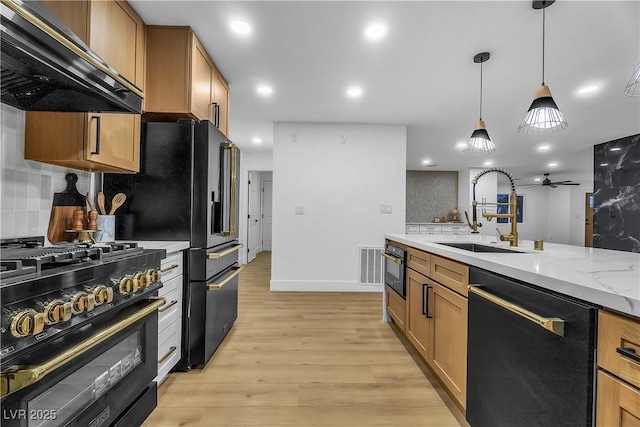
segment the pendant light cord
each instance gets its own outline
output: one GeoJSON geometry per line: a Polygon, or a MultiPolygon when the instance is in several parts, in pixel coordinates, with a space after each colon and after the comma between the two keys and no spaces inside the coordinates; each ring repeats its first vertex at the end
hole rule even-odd
{"type": "Polygon", "coordinates": [[[546,8],[543,8],[543,15],[542,36],[542,86],[546,85],[545,84],[545,78],[544,74],[545,66],[545,12],[546,8]]]}
{"type": "Polygon", "coordinates": [[[483,63],[481,61],[480,63],[481,70],[480,75],[480,98],[479,119],[482,120],[482,102],[483,86],[483,82],[482,67],[483,63]]]}

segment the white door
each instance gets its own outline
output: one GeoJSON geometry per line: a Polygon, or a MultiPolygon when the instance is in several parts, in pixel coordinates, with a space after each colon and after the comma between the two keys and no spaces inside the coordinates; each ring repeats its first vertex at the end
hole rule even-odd
{"type": "Polygon", "coordinates": [[[262,245],[264,251],[272,251],[272,181],[270,180],[263,181],[262,211],[263,218],[262,229],[262,245]]]}
{"type": "Polygon", "coordinates": [[[249,183],[248,218],[248,247],[247,262],[251,262],[260,250],[260,241],[261,237],[260,228],[260,184],[255,173],[249,172],[249,183]]]}

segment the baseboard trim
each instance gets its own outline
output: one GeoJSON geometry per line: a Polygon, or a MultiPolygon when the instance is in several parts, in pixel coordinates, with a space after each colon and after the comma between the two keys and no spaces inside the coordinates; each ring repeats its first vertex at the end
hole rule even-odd
{"type": "Polygon", "coordinates": [[[270,290],[275,291],[326,292],[382,292],[384,288],[381,283],[380,285],[361,284],[355,281],[321,281],[299,280],[270,280],[270,290]]]}

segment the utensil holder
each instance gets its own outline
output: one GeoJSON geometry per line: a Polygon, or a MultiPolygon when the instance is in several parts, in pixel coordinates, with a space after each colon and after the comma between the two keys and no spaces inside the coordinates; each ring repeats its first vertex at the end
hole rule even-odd
{"type": "Polygon", "coordinates": [[[115,215],[98,215],[96,222],[97,226],[97,231],[95,234],[94,238],[96,242],[115,242],[115,215]]]}

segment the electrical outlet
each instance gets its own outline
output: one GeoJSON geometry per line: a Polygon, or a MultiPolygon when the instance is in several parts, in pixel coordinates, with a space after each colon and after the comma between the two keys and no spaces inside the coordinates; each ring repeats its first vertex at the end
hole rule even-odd
{"type": "Polygon", "coordinates": [[[295,206],[295,215],[304,215],[304,206],[295,206]]]}
{"type": "Polygon", "coordinates": [[[297,141],[297,134],[295,133],[291,133],[290,136],[290,143],[296,143],[297,141]]]}
{"type": "Polygon", "coordinates": [[[391,214],[392,212],[392,205],[380,205],[380,213],[391,214]]]}
{"type": "Polygon", "coordinates": [[[347,136],[345,134],[341,134],[339,138],[339,143],[342,144],[346,144],[347,140],[347,136]]]}

